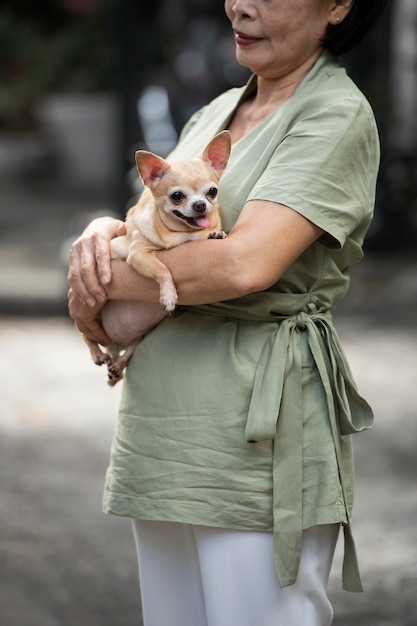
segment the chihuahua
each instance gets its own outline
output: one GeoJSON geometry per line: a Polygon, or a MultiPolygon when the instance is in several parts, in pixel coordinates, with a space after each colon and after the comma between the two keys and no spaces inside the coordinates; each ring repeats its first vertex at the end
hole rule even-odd
{"type": "Polygon", "coordinates": [[[178,301],[177,291],[170,270],[157,258],[156,251],[168,249],[188,241],[207,238],[223,238],[227,236],[221,229],[221,222],[217,200],[219,180],[227,165],[231,148],[231,139],[229,131],[221,131],[206,147],[200,159],[183,160],[170,163],[153,153],[141,150],[136,152],[136,165],[143,182],[145,189],[137,204],[128,211],[126,218],[126,234],[111,240],[111,259],[125,259],[137,272],[158,282],[160,290],[160,305],[153,305],[137,302],[108,301],[101,311],[102,325],[113,342],[103,350],[97,343],[85,338],[93,360],[98,365],[107,364],[109,386],[114,386],[123,376],[123,372],[136,347],[144,335],[175,309],[178,301]]]}

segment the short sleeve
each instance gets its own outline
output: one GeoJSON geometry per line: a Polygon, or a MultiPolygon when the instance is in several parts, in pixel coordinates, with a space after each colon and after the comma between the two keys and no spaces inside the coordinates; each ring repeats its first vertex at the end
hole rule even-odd
{"type": "Polygon", "coordinates": [[[365,230],[371,219],[374,205],[376,180],[379,163],[379,141],[373,114],[366,100],[354,96],[316,110],[312,107],[306,115],[295,120],[276,149],[267,167],[251,191],[248,200],[267,200],[287,205],[301,214],[326,232],[320,241],[329,248],[342,248],[349,235],[357,229],[365,230]]]}

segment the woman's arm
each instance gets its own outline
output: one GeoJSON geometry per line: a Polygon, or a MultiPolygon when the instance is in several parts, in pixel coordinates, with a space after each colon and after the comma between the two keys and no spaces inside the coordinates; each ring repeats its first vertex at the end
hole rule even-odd
{"type": "MultiPolygon", "coordinates": [[[[179,304],[197,305],[235,298],[254,292],[266,289],[275,283],[298,257],[306,249],[323,233],[321,229],[295,211],[283,205],[267,201],[250,201],[244,207],[235,225],[226,239],[219,240],[213,239],[186,243],[158,254],[171,271],[178,291],[179,304]]],[[[103,253],[104,248],[122,224],[113,222],[93,223],[73,246],[68,280],[70,284],[69,311],[79,330],[92,339],[104,345],[109,341],[97,320],[97,316],[106,299],[138,301],[155,303],[159,301],[159,287],[155,282],[140,275],[124,261],[118,260],[112,261],[110,267],[109,254],[103,253]],[[100,264],[95,258],[95,249],[101,250],[100,264]]]]}
{"type": "MultiPolygon", "coordinates": [[[[226,239],[190,242],[169,250],[159,252],[158,256],[168,267],[172,273],[179,294],[179,304],[203,304],[240,297],[249,293],[266,289],[275,283],[304,250],[320,237],[323,231],[301,215],[286,206],[267,201],[251,201],[245,205],[235,225],[226,239]]],[[[159,301],[159,288],[156,283],[137,274],[127,263],[120,261],[112,261],[112,280],[106,287],[109,299],[136,300],[155,302],[159,301]]]]}

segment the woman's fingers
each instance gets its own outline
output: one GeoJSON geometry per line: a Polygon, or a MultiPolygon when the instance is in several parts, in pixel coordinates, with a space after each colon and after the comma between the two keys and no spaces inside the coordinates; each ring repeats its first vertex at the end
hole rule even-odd
{"type": "Polygon", "coordinates": [[[104,303],[107,296],[104,286],[111,281],[111,264],[110,245],[111,239],[115,237],[123,222],[110,217],[96,219],[87,227],[83,233],[73,244],[71,249],[68,276],[68,283],[80,299],[91,307],[94,307],[96,303],[104,303]]]}
{"type": "Polygon", "coordinates": [[[95,254],[96,266],[97,275],[101,285],[105,285],[109,283],[111,279],[111,268],[110,261],[111,263],[110,247],[110,243],[107,238],[96,236],[95,241],[95,254]]]}
{"type": "Polygon", "coordinates": [[[70,317],[73,319],[78,330],[88,338],[103,345],[107,345],[110,341],[110,339],[102,327],[99,316],[102,306],[101,304],[97,304],[93,307],[86,305],[76,294],[71,287],[68,292],[68,308],[70,317]]]}
{"type": "MultiPolygon", "coordinates": [[[[82,235],[72,245],[70,257],[70,265],[68,275],[68,282],[77,294],[84,302],[90,306],[94,306],[97,302],[103,302],[106,298],[106,292],[100,281],[96,256],[97,243],[96,242],[96,234],[91,235],[82,235]]],[[[111,241],[106,241],[98,246],[101,253],[101,258],[103,259],[103,250],[105,246],[109,247],[111,241]]]]}
{"type": "Polygon", "coordinates": [[[92,307],[98,302],[105,300],[106,296],[104,288],[100,283],[97,271],[95,236],[87,236],[83,235],[74,242],[71,248],[70,257],[70,263],[68,275],[68,283],[82,301],[92,307]]]}

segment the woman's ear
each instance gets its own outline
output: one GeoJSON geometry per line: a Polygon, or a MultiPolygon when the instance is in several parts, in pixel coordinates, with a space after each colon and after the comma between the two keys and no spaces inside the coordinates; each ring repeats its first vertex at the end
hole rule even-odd
{"type": "Polygon", "coordinates": [[[329,24],[335,26],[339,24],[343,21],[350,11],[353,5],[355,0],[333,0],[330,11],[329,18],[329,24]]]}

